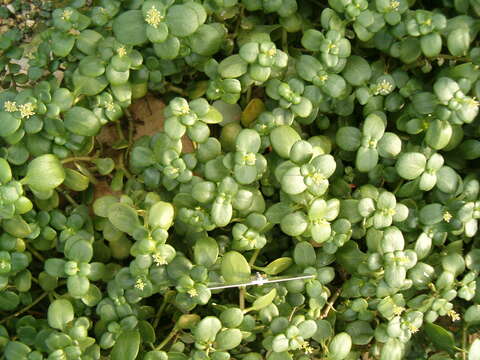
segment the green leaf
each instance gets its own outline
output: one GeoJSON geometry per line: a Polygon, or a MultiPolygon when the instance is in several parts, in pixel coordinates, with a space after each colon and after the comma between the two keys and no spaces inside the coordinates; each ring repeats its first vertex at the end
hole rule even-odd
{"type": "Polygon", "coordinates": [[[7,360],[27,359],[28,355],[31,351],[31,350],[27,345],[22,342],[16,341],[8,341],[8,342],[3,350],[4,351],[4,355],[6,359],[7,360]]]}
{"type": "Polygon", "coordinates": [[[101,127],[100,121],[95,114],[91,111],[83,107],[75,106],[70,109],[64,113],[64,123],[66,129],[74,134],[85,136],[92,136],[96,135],[99,131],[101,127]]]}
{"type": "Polygon", "coordinates": [[[447,44],[449,52],[454,56],[465,56],[469,49],[471,40],[470,33],[468,28],[458,28],[450,32],[447,39],[447,44]]]}
{"type": "Polygon", "coordinates": [[[173,206],[169,203],[160,201],[152,205],[148,211],[148,224],[153,228],[160,228],[168,230],[172,224],[174,219],[174,210],[173,206]]]}
{"type": "Polygon", "coordinates": [[[205,20],[203,6],[201,11],[197,6],[192,7],[188,4],[183,4],[179,5],[174,5],[169,8],[166,18],[166,21],[169,27],[171,33],[175,36],[182,37],[186,37],[193,34],[198,28],[205,20]],[[203,9],[203,15],[201,13],[203,9]]]}
{"type": "Polygon", "coordinates": [[[427,160],[423,154],[415,152],[409,152],[401,154],[396,163],[396,168],[399,175],[403,178],[407,180],[413,180],[420,176],[424,171],[426,166],[427,160]]]}
{"type": "Polygon", "coordinates": [[[468,354],[468,360],[480,360],[480,338],[479,340],[478,338],[474,340],[471,345],[468,354]]]}
{"type": "Polygon", "coordinates": [[[241,151],[249,153],[256,153],[259,151],[261,143],[260,135],[256,131],[249,129],[243,129],[237,136],[236,143],[236,147],[237,151],[241,151]]]}
{"type": "Polygon", "coordinates": [[[455,350],[455,340],[453,334],[449,331],[438,325],[432,323],[426,322],[423,327],[427,336],[438,349],[447,351],[452,354],[455,350]]]}
{"type": "Polygon", "coordinates": [[[330,356],[332,360],[341,360],[345,359],[348,355],[351,349],[352,345],[352,340],[349,334],[345,332],[341,332],[334,336],[328,347],[330,356]]]}
{"type": "Polygon", "coordinates": [[[227,351],[235,348],[241,344],[242,338],[242,332],[238,329],[226,329],[217,334],[214,345],[214,348],[218,351],[227,351]]]}
{"type": "Polygon", "coordinates": [[[129,10],[119,15],[113,22],[113,31],[116,38],[119,42],[126,45],[130,45],[134,46],[143,44],[147,41],[146,30],[146,23],[142,14],[142,10],[129,10]]]}
{"type": "Polygon", "coordinates": [[[378,140],[382,137],[385,131],[386,126],[386,122],[380,116],[376,114],[369,114],[365,120],[362,130],[363,135],[368,137],[369,139],[378,140]]]}
{"type": "Polygon", "coordinates": [[[309,242],[303,241],[298,243],[295,247],[293,257],[294,255],[294,260],[296,264],[302,267],[306,267],[315,265],[316,260],[316,256],[315,251],[312,245],[309,242]]]}
{"type": "Polygon", "coordinates": [[[272,303],[276,296],[277,292],[275,288],[272,288],[267,294],[260,297],[255,300],[250,309],[256,311],[260,310],[268,306],[272,303]]]}
{"type": "Polygon", "coordinates": [[[65,172],[61,163],[55,155],[51,154],[45,154],[34,159],[28,164],[27,173],[24,182],[36,191],[43,192],[49,192],[62,184],[65,179],[65,172]]]}
{"type": "Polygon", "coordinates": [[[15,133],[20,126],[21,124],[21,120],[15,117],[11,114],[7,112],[3,111],[0,111],[0,137],[6,137],[11,135],[15,133]]]}
{"type": "Polygon", "coordinates": [[[12,311],[16,309],[20,303],[20,297],[14,292],[7,290],[3,291],[3,289],[0,293],[0,310],[5,311],[12,311]]]}
{"type": "Polygon", "coordinates": [[[276,259],[263,268],[262,269],[263,272],[268,275],[276,275],[288,269],[293,263],[293,262],[292,258],[288,257],[284,257],[276,259]]]}
{"type": "Polygon", "coordinates": [[[135,230],[141,226],[141,224],[137,214],[135,210],[129,206],[123,203],[114,203],[109,207],[108,214],[108,218],[115,228],[119,230],[128,234],[132,235],[135,230]]]}
{"type": "Polygon", "coordinates": [[[339,147],[343,150],[348,151],[356,151],[360,147],[361,143],[362,133],[358,128],[354,127],[342,127],[337,130],[336,136],[336,142],[339,147]]]}
{"type": "Polygon", "coordinates": [[[48,319],[48,323],[51,327],[59,330],[63,330],[68,323],[74,319],[74,310],[72,305],[69,300],[63,299],[59,299],[53,301],[49,306],[47,314],[48,319]]]}
{"type": "Polygon", "coordinates": [[[302,211],[298,211],[293,213],[286,215],[282,220],[280,224],[281,230],[286,234],[292,236],[299,236],[305,232],[308,226],[308,220],[306,215],[302,211]]]}
{"type": "Polygon", "coordinates": [[[364,84],[369,80],[372,75],[372,71],[368,62],[360,56],[352,55],[348,59],[347,63],[342,73],[343,76],[347,82],[354,86],[360,86],[364,84]]]}
{"type": "Polygon", "coordinates": [[[217,70],[220,75],[224,78],[230,79],[231,78],[237,78],[241,76],[247,72],[248,68],[248,63],[244,60],[238,55],[231,55],[220,62],[217,70]]]}
{"type": "Polygon", "coordinates": [[[209,267],[216,263],[219,253],[219,248],[216,240],[210,237],[203,237],[196,241],[194,248],[194,253],[195,263],[202,266],[209,267]]]}
{"type": "Polygon", "coordinates": [[[275,152],[281,157],[287,159],[289,158],[290,151],[294,144],[302,138],[300,136],[292,127],[285,125],[274,128],[270,134],[270,141],[275,152]]]}
{"type": "Polygon", "coordinates": [[[368,172],[374,169],[378,162],[378,153],[377,149],[361,146],[357,151],[356,160],[355,164],[357,169],[361,172],[368,172]]]}
{"type": "Polygon", "coordinates": [[[215,339],[218,333],[222,329],[222,325],[220,321],[217,317],[211,316],[207,316],[200,321],[196,326],[193,332],[194,337],[197,342],[213,342],[215,339]]]}
{"type": "Polygon", "coordinates": [[[136,359],[139,351],[141,341],[140,334],[138,330],[124,330],[116,340],[113,348],[110,355],[112,360],[132,360],[136,359]]]}
{"type": "Polygon", "coordinates": [[[291,195],[295,195],[300,194],[308,188],[304,181],[304,177],[301,173],[301,168],[296,166],[286,171],[281,180],[281,184],[282,190],[291,195]]]}
{"type": "Polygon", "coordinates": [[[245,282],[250,280],[251,272],[250,266],[244,256],[238,252],[234,251],[230,251],[225,254],[222,259],[221,268],[221,273],[223,277],[227,283],[236,283],[245,282]]]}
{"type": "Polygon", "coordinates": [[[77,171],[72,169],[66,168],[65,171],[65,176],[64,185],[70,189],[74,191],[83,191],[87,189],[89,184],[89,178],[86,176],[77,171]]]}

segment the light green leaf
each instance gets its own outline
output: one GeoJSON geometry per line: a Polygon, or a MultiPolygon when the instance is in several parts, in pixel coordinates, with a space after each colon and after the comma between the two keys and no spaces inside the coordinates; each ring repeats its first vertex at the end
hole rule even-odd
{"type": "Polygon", "coordinates": [[[250,280],[251,273],[250,266],[244,256],[238,252],[234,251],[230,251],[225,254],[222,259],[221,268],[221,273],[223,277],[227,283],[236,283],[248,281],[250,280]]]}
{"type": "Polygon", "coordinates": [[[260,297],[255,300],[250,309],[256,311],[260,310],[266,307],[272,303],[276,296],[277,292],[275,288],[272,288],[267,294],[260,297]]]}
{"type": "Polygon", "coordinates": [[[128,234],[132,235],[137,228],[141,226],[141,224],[137,214],[135,210],[129,206],[123,203],[114,203],[109,207],[108,214],[108,218],[115,228],[119,230],[128,234]]]}
{"type": "Polygon", "coordinates": [[[132,360],[136,359],[139,351],[141,340],[139,331],[135,329],[136,330],[124,330],[116,340],[113,348],[110,355],[112,360],[132,360]]]}
{"type": "Polygon", "coordinates": [[[35,190],[41,192],[49,192],[62,184],[65,179],[65,172],[61,163],[55,155],[51,154],[45,154],[34,159],[29,163],[26,176],[24,180],[26,184],[27,184],[35,190]]]}
{"type": "Polygon", "coordinates": [[[74,310],[72,305],[69,300],[63,299],[59,299],[52,302],[49,306],[47,314],[48,319],[48,323],[51,327],[59,330],[63,330],[68,323],[74,319],[74,310]]]}

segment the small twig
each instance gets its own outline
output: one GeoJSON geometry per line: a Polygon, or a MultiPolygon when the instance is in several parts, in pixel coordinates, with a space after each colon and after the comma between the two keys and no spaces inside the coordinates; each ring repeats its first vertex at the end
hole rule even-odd
{"type": "Polygon", "coordinates": [[[12,318],[15,318],[19,316],[23,313],[27,311],[31,308],[37,304],[50,293],[46,292],[45,292],[34,301],[33,302],[22,309],[11,315],[5,318],[0,321],[0,324],[2,324],[6,322],[12,318]]]}
{"type": "Polygon", "coordinates": [[[320,317],[320,319],[323,319],[327,317],[334,304],[339,296],[341,292],[341,288],[338,288],[334,294],[331,299],[322,313],[320,317]]]}

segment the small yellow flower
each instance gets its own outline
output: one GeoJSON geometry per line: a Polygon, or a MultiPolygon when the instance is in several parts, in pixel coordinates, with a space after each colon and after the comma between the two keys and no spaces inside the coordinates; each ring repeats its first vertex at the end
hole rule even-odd
{"type": "Polygon", "coordinates": [[[136,289],[143,290],[145,286],[145,285],[144,281],[141,278],[137,278],[136,282],[134,286],[136,289]]]}
{"type": "Polygon", "coordinates": [[[454,322],[460,320],[461,318],[459,314],[455,311],[453,310],[449,310],[447,313],[447,314],[454,322]]]}
{"type": "Polygon", "coordinates": [[[306,341],[304,341],[301,346],[301,348],[304,352],[307,355],[312,354],[314,352],[314,348],[306,341]]]}
{"type": "Polygon", "coordinates": [[[121,46],[123,47],[119,47],[117,50],[117,53],[119,56],[120,57],[126,56],[127,55],[127,51],[126,51],[125,47],[121,46]]]}
{"type": "Polygon", "coordinates": [[[400,2],[396,0],[392,0],[390,3],[390,10],[393,11],[398,11],[398,10],[400,6],[400,2]]]}
{"type": "Polygon", "coordinates": [[[393,86],[391,83],[384,79],[378,84],[376,89],[375,94],[376,95],[380,94],[381,95],[387,95],[393,90],[393,86]]]}
{"type": "Polygon", "coordinates": [[[314,173],[311,177],[314,183],[317,184],[318,184],[324,181],[325,179],[325,178],[322,174],[318,173],[314,173]]]}
{"type": "Polygon", "coordinates": [[[276,54],[276,48],[272,48],[266,52],[267,55],[271,57],[275,56],[276,54]]]}
{"type": "Polygon", "coordinates": [[[80,34],[80,31],[76,29],[73,29],[73,28],[68,31],[68,32],[70,35],[77,36],[80,34]]]}
{"type": "Polygon", "coordinates": [[[28,118],[31,116],[35,115],[35,111],[34,113],[35,106],[31,103],[27,103],[19,106],[20,113],[22,118],[28,118]]]}
{"type": "Polygon", "coordinates": [[[6,101],[4,104],[4,108],[6,112],[13,112],[18,111],[18,108],[16,102],[12,101],[6,101]]]}
{"type": "Polygon", "coordinates": [[[445,211],[443,215],[443,220],[448,223],[450,222],[453,216],[447,211],[445,211]]]}
{"type": "Polygon", "coordinates": [[[114,104],[113,102],[110,102],[105,105],[107,106],[105,106],[107,111],[113,111],[115,109],[114,104]]]}
{"type": "Polygon", "coordinates": [[[61,16],[62,20],[68,21],[73,13],[73,11],[69,9],[65,9],[62,14],[61,16]]]}
{"type": "Polygon", "coordinates": [[[328,75],[326,74],[319,76],[319,80],[323,82],[327,81],[328,79],[328,75]]]}
{"type": "Polygon", "coordinates": [[[154,262],[157,266],[166,265],[167,263],[167,262],[164,257],[157,253],[153,255],[152,256],[154,262]]]}
{"type": "Polygon", "coordinates": [[[396,315],[400,315],[403,311],[404,310],[403,307],[397,306],[399,305],[394,304],[393,307],[393,313],[396,315]]]}
{"type": "Polygon", "coordinates": [[[198,293],[196,289],[194,288],[191,289],[186,292],[191,296],[189,297],[194,297],[198,295],[198,293]]]}
{"type": "Polygon", "coordinates": [[[256,157],[254,153],[248,153],[243,156],[243,161],[247,164],[251,165],[255,163],[256,157]]]}
{"type": "Polygon", "coordinates": [[[418,332],[419,330],[416,326],[410,323],[408,323],[407,326],[410,331],[412,334],[418,332]]]}
{"type": "Polygon", "coordinates": [[[162,16],[160,12],[153,6],[147,11],[147,16],[146,14],[145,20],[147,23],[155,28],[158,28],[158,26],[161,22],[163,20],[164,16],[162,16]]]}

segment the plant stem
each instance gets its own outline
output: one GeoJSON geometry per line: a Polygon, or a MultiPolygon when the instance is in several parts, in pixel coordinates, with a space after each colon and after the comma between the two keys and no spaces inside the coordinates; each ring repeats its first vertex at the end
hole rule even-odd
{"type": "Polygon", "coordinates": [[[178,331],[179,330],[175,327],[174,327],[164,340],[155,348],[156,351],[160,350],[175,336],[178,331]]]}
{"type": "Polygon", "coordinates": [[[339,296],[341,292],[341,288],[338,288],[327,305],[325,309],[322,313],[320,317],[320,319],[323,319],[327,317],[335,302],[339,296]]]}
{"type": "Polygon", "coordinates": [[[31,308],[37,304],[50,293],[46,292],[45,292],[41,295],[34,301],[30,304],[13,314],[5,318],[0,321],[0,324],[2,324],[8,321],[9,319],[17,317],[23,313],[27,311],[31,308]]]}
{"type": "Polygon", "coordinates": [[[249,265],[252,267],[256,260],[260,252],[260,249],[256,249],[252,255],[252,256],[249,261],[249,265]]]}
{"type": "Polygon", "coordinates": [[[164,297],[163,301],[156,314],[155,317],[154,321],[152,325],[155,330],[160,320],[162,314],[164,310],[168,304],[168,302],[170,299],[170,292],[167,292],[164,297]]]}
{"type": "Polygon", "coordinates": [[[282,49],[287,55],[288,53],[288,34],[284,27],[282,30],[282,49]]]}
{"type": "MultiPolygon", "coordinates": [[[[467,334],[468,326],[466,323],[463,327],[462,332],[462,347],[465,351],[467,347],[467,334]]],[[[462,352],[462,359],[465,360],[467,359],[467,352],[462,352]]]]}
{"type": "Polygon", "coordinates": [[[166,87],[167,90],[173,92],[174,92],[183,96],[186,96],[187,94],[184,90],[172,84],[168,84],[166,87]]]}
{"type": "Polygon", "coordinates": [[[76,206],[80,205],[65,191],[62,192],[62,193],[64,196],[72,205],[76,206]]]}
{"type": "Polygon", "coordinates": [[[94,156],[84,156],[82,157],[69,157],[62,160],[61,161],[62,164],[65,164],[70,162],[81,161],[91,161],[97,158],[94,156]]]}
{"type": "Polygon", "coordinates": [[[116,130],[118,135],[121,140],[126,140],[125,136],[122,130],[120,121],[119,121],[115,122],[115,124],[116,130]]]}
{"type": "Polygon", "coordinates": [[[27,246],[28,252],[29,250],[32,254],[33,255],[38,259],[43,262],[45,262],[45,260],[43,256],[36,250],[30,246],[28,244],[27,246]]]}
{"type": "Polygon", "coordinates": [[[241,310],[244,310],[245,308],[245,298],[246,288],[243,286],[241,286],[239,292],[239,306],[241,310]]]}
{"type": "Polygon", "coordinates": [[[133,142],[134,125],[134,121],[133,117],[128,109],[125,109],[125,114],[127,118],[128,122],[128,137],[129,149],[132,144],[133,142]]]}

